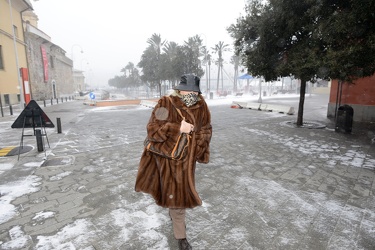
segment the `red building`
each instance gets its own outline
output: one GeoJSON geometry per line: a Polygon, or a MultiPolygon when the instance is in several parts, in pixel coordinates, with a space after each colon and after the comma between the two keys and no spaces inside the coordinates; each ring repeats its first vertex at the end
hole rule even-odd
{"type": "Polygon", "coordinates": [[[335,117],[335,112],[337,107],[344,105],[348,105],[352,107],[354,112],[353,117],[353,121],[368,122],[375,122],[375,74],[374,76],[359,79],[353,82],[353,84],[345,83],[339,85],[337,80],[333,80],[331,84],[330,96],[329,101],[327,115],[329,117],[335,117]]]}

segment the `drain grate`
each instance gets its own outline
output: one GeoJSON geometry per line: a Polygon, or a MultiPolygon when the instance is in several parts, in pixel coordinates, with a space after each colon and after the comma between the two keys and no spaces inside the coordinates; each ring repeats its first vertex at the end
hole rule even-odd
{"type": "Polygon", "coordinates": [[[61,166],[72,165],[74,162],[74,157],[72,156],[66,156],[62,157],[58,157],[51,159],[46,160],[41,166],[41,167],[52,166],[61,166]]]}

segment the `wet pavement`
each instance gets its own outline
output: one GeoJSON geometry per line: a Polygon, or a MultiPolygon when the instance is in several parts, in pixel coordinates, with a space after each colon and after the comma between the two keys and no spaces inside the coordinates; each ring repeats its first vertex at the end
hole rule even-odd
{"type": "MultiPolygon", "coordinates": [[[[297,116],[246,109],[235,109],[226,104],[218,104],[208,101],[212,116],[213,133],[210,164],[197,164],[196,185],[204,205],[187,211],[187,226],[188,240],[195,249],[375,249],[375,200],[373,194],[375,190],[375,145],[371,143],[375,130],[354,125],[352,134],[334,132],[334,123],[324,116],[328,101],[327,95],[306,97],[304,117],[306,122],[326,125],[319,129],[297,128],[293,124],[297,116]]],[[[84,105],[78,100],[41,108],[54,123],[60,117],[62,124],[62,133],[58,134],[56,128],[47,128],[47,134],[50,145],[45,152],[37,152],[35,137],[26,138],[24,144],[34,148],[19,156],[0,157],[0,208],[7,213],[0,215],[0,249],[177,249],[177,243],[172,234],[171,224],[167,210],[156,206],[148,195],[134,192],[134,184],[143,141],[146,134],[145,127],[152,109],[141,106],[95,107],[84,105]]],[[[16,117],[0,117],[1,140],[0,147],[17,146],[20,142],[21,130],[9,128],[16,117]]],[[[271,103],[298,106],[298,97],[263,100],[271,103]]]]}

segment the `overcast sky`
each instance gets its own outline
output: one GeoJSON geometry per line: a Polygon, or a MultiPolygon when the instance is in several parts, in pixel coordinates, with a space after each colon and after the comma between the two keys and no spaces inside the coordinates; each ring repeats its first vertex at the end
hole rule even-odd
{"type": "MultiPolygon", "coordinates": [[[[95,86],[107,85],[109,79],[121,74],[120,70],[130,62],[137,65],[143,52],[148,45],[147,40],[153,33],[160,34],[163,40],[174,41],[181,45],[190,37],[200,35],[209,49],[220,41],[224,41],[232,46],[233,42],[226,30],[227,27],[234,23],[239,16],[244,13],[245,0],[222,1],[212,0],[137,0],[133,1],[109,0],[102,1],[96,0],[36,0],[32,1],[35,14],[39,17],[38,28],[51,37],[52,42],[64,49],[69,57],[73,54],[75,68],[84,70],[87,80],[95,86]]],[[[233,53],[227,52],[228,57],[233,53]]]]}

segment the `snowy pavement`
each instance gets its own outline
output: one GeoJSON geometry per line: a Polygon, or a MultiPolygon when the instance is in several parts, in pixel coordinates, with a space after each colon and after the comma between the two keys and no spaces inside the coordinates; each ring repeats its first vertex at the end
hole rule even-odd
{"type": "MultiPolygon", "coordinates": [[[[187,228],[188,238],[194,249],[375,249],[375,200],[373,194],[375,190],[375,147],[370,142],[371,131],[353,131],[352,135],[337,133],[332,129],[332,123],[325,117],[328,100],[325,96],[305,97],[305,120],[327,124],[327,128],[321,129],[293,128],[288,122],[296,120],[296,115],[289,116],[277,113],[229,108],[233,100],[252,101],[258,97],[227,97],[207,101],[212,113],[213,133],[210,164],[198,164],[196,174],[196,187],[203,201],[203,206],[187,211],[187,228]]],[[[21,155],[18,162],[16,156],[0,158],[0,249],[177,249],[177,243],[173,236],[168,211],[155,205],[150,196],[134,192],[134,184],[147,122],[152,109],[140,106],[96,107],[83,105],[76,100],[43,109],[53,122],[61,116],[63,134],[57,134],[56,129],[46,128],[51,147],[39,154],[36,149],[21,155]]],[[[19,145],[21,131],[9,129],[14,118],[0,118],[1,146],[19,145]]],[[[298,108],[298,96],[288,95],[277,98],[263,98],[264,102],[292,105],[298,108]]],[[[35,147],[35,138],[26,139],[25,144],[35,147]]]]}

